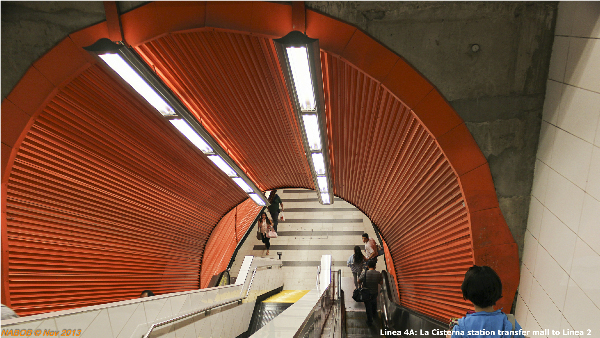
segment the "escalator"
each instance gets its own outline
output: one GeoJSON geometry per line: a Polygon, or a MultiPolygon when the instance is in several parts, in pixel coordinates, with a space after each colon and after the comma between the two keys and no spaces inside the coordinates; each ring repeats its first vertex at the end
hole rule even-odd
{"type": "Polygon", "coordinates": [[[288,290],[282,291],[282,288],[279,288],[263,295],[257,298],[248,331],[237,337],[238,338],[244,338],[249,337],[271,321],[276,317],[287,309],[306,294],[310,290],[288,290]]]}

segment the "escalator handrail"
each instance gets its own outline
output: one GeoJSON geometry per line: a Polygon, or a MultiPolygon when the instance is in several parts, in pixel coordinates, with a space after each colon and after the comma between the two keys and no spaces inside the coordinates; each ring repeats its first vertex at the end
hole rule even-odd
{"type": "MultiPolygon", "coordinates": [[[[148,338],[149,336],[155,328],[163,326],[186,318],[194,316],[203,312],[209,311],[213,309],[234,303],[242,301],[248,297],[255,276],[257,271],[261,270],[270,269],[274,266],[282,266],[279,264],[259,266],[254,269],[245,296],[242,296],[205,307],[206,308],[199,309],[183,315],[168,319],[158,323],[153,324],[142,338],[148,338]]],[[[228,285],[224,287],[232,287],[236,285],[228,285]]],[[[241,291],[243,294],[243,287],[241,291]]]]}
{"type": "Polygon", "coordinates": [[[148,338],[149,336],[155,328],[169,324],[198,314],[204,312],[223,306],[242,301],[246,297],[239,297],[234,299],[218,303],[186,314],[169,319],[152,325],[147,332],[142,338],[148,338]]]}

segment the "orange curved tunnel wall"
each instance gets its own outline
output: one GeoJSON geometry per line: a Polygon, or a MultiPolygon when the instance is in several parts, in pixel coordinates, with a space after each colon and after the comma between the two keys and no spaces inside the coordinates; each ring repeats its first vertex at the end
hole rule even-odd
{"type": "Polygon", "coordinates": [[[224,215],[214,229],[206,245],[201,267],[201,288],[206,288],[213,276],[218,274],[227,269],[229,263],[237,246],[243,239],[245,234],[252,225],[254,221],[263,207],[257,205],[249,198],[224,215]]]}
{"type": "MultiPolygon", "coordinates": [[[[3,129],[2,272],[3,300],[23,315],[134,297],[139,288],[150,287],[164,293],[197,287],[200,279],[198,266],[207,242],[221,243],[228,230],[213,230],[224,215],[247,197],[135,95],[115,77],[107,75],[81,48],[109,35],[105,22],[71,35],[37,62],[2,104],[3,129]],[[111,259],[123,245],[114,237],[122,231],[131,248],[167,250],[175,260],[189,262],[176,271],[163,259],[152,266],[144,265],[150,256],[121,257],[118,266],[111,259]],[[75,247],[74,242],[87,249],[82,254],[59,256],[50,253],[56,246],[75,247]],[[47,292],[58,285],[74,287],[67,292],[47,300],[47,292]],[[97,203],[122,207],[133,212],[122,215],[97,207],[97,203]],[[49,185],[49,176],[60,177],[47,193],[26,190],[49,185]],[[68,277],[43,279],[44,271],[61,271],[68,277]],[[86,144],[89,154],[78,159],[77,142],[86,144]],[[111,299],[105,297],[107,288],[126,290],[111,299]],[[97,277],[109,268],[112,277],[99,284],[97,277]],[[109,190],[99,192],[99,185],[110,178],[109,190]],[[114,266],[132,268],[120,276],[114,266]],[[27,249],[30,242],[40,246],[40,250],[27,249]],[[53,218],[40,225],[40,215],[53,218]],[[94,276],[88,285],[81,276],[94,276]],[[57,192],[69,191],[61,201],[57,192]],[[107,220],[96,220],[98,212],[107,220]],[[5,134],[5,124],[12,129],[5,134]],[[94,237],[102,232],[104,239],[94,237]]],[[[517,247],[501,214],[487,163],[461,119],[431,84],[402,59],[351,25],[308,10],[306,14],[307,35],[319,39],[322,50],[322,66],[334,193],[360,208],[378,226],[389,252],[404,305],[443,320],[462,315],[468,307],[457,289],[468,266],[473,263],[486,264],[497,270],[505,285],[499,306],[509,310],[519,280],[517,247]]],[[[122,15],[124,37],[156,71],[263,190],[290,186],[311,187],[311,180],[278,64],[273,63],[272,37],[282,37],[292,29],[291,5],[262,2],[156,2],[122,15]],[[214,54],[239,64],[239,68],[218,75],[207,73],[231,66],[222,60],[212,64],[185,51],[189,44],[205,44],[202,39],[214,39],[206,48],[228,43],[228,55],[214,54]],[[261,130],[269,130],[279,145],[272,156],[259,140],[261,130]],[[185,71],[196,72],[193,82],[183,76],[185,71]],[[208,87],[220,88],[220,93],[204,89],[208,87]],[[268,166],[273,157],[277,169],[268,166]]],[[[202,274],[207,276],[222,268],[223,256],[203,256],[202,274]]]]}

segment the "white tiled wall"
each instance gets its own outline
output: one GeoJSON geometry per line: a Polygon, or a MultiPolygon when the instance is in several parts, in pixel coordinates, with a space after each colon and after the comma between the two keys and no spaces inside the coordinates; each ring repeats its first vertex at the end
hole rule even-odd
{"type": "Polygon", "coordinates": [[[516,310],[517,319],[524,329],[530,331],[543,329],[558,330],[561,334],[549,337],[561,336],[563,330],[585,331],[583,337],[600,337],[600,2],[560,2],[559,8],[542,121],[527,229],[521,269],[521,278],[516,310]]]}
{"type": "MultiPolygon", "coordinates": [[[[31,329],[31,335],[25,337],[36,337],[36,330],[40,330],[42,337],[45,330],[62,333],[62,329],[75,329],[77,333],[71,334],[84,338],[140,338],[146,333],[152,324],[171,318],[205,308],[211,304],[245,296],[249,282],[242,285],[233,285],[215,288],[175,293],[140,299],[136,299],[88,307],[13,319],[2,321],[2,328],[8,330],[13,329],[26,330],[31,329]]],[[[183,320],[154,330],[150,337],[171,338],[224,337],[235,337],[247,330],[257,296],[282,286],[283,278],[280,268],[281,262],[262,258],[254,258],[249,271],[250,276],[255,267],[275,265],[272,269],[258,269],[248,296],[242,305],[234,304],[215,309],[207,316],[203,314],[196,315],[187,320],[183,320]]]]}

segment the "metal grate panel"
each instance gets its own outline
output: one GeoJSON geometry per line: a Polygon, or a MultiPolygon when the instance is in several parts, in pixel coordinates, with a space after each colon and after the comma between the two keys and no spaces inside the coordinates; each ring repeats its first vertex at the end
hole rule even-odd
{"type": "Polygon", "coordinates": [[[272,40],[251,35],[210,30],[206,31],[171,34],[138,46],[136,50],[146,62],[156,69],[157,73],[184,104],[262,191],[283,187],[300,187],[313,189],[312,176],[305,156],[300,133],[288,94],[272,40]]]}
{"type": "Polygon", "coordinates": [[[394,265],[402,305],[442,320],[463,315],[469,307],[460,294],[460,286],[464,273],[473,262],[473,254],[469,221],[457,177],[435,140],[405,105],[377,81],[338,57],[322,51],[321,55],[326,97],[325,97],[335,194],[357,206],[377,225],[389,249],[394,265]]]}
{"type": "Polygon", "coordinates": [[[206,245],[205,254],[202,261],[201,272],[201,288],[207,287],[212,276],[218,274],[226,269],[238,243],[242,240],[244,236],[263,207],[256,205],[249,197],[248,199],[230,211],[222,218],[214,229],[206,245]]]}
{"type": "Polygon", "coordinates": [[[205,244],[214,226],[231,205],[236,205],[248,197],[240,189],[164,120],[98,67],[94,65],[60,91],[40,114],[20,147],[8,181],[6,192],[7,232],[9,252],[8,276],[12,308],[21,316],[105,303],[138,297],[142,289],[150,289],[159,294],[199,288],[199,266],[205,244]]]}

